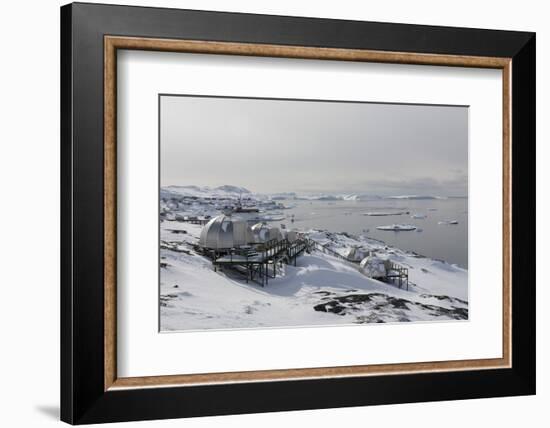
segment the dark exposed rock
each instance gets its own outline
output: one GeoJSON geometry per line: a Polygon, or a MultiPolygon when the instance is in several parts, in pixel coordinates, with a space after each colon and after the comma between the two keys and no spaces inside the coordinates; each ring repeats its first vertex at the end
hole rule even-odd
{"type": "MultiPolygon", "coordinates": [[[[413,307],[429,313],[434,318],[441,317],[459,320],[468,319],[468,308],[456,307],[448,308],[411,301],[406,299],[387,295],[382,293],[368,293],[366,294],[354,294],[338,296],[334,296],[324,295],[322,303],[317,304],[312,308],[316,311],[338,314],[342,316],[354,313],[358,311],[370,311],[372,314],[357,316],[355,323],[391,322],[407,322],[412,321],[407,314],[413,307]]],[[[455,299],[446,296],[442,296],[448,299],[455,299]]],[[[439,300],[447,300],[443,298],[439,300]]]]}
{"type": "Polygon", "coordinates": [[[160,306],[165,307],[167,307],[169,302],[174,299],[178,297],[177,296],[176,294],[169,294],[165,295],[161,295],[159,299],[160,301],[160,306]]]}
{"type": "Polygon", "coordinates": [[[434,299],[448,301],[452,303],[460,303],[464,305],[468,305],[468,302],[464,300],[454,297],[452,297],[444,295],[421,294],[420,297],[427,298],[436,298],[434,299]]]}
{"type": "Polygon", "coordinates": [[[391,305],[395,308],[398,309],[402,309],[409,310],[407,303],[411,303],[411,302],[404,299],[398,298],[389,297],[388,300],[391,305]]]}

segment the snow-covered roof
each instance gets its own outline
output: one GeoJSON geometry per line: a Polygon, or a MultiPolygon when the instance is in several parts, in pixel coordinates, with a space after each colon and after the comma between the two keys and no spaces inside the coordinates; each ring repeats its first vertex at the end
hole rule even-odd
{"type": "Polygon", "coordinates": [[[219,215],[208,222],[203,228],[200,235],[199,242],[200,246],[211,249],[228,249],[246,245],[255,241],[251,230],[246,221],[242,218],[223,215],[219,215]]]}
{"type": "Polygon", "coordinates": [[[368,255],[368,251],[362,249],[355,246],[353,246],[346,251],[344,255],[348,260],[359,261],[363,260],[368,255]]]}
{"type": "Polygon", "coordinates": [[[372,255],[363,259],[360,264],[360,268],[367,277],[374,278],[378,278],[386,276],[386,265],[384,260],[376,256],[372,255]]]}

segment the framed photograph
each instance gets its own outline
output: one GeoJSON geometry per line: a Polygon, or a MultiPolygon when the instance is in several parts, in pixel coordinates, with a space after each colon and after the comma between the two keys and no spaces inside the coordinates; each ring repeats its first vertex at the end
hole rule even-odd
{"type": "Polygon", "coordinates": [[[61,183],[62,205],[61,362],[61,420],[75,424],[535,394],[535,37],[534,33],[75,3],[61,8],[61,183]]]}

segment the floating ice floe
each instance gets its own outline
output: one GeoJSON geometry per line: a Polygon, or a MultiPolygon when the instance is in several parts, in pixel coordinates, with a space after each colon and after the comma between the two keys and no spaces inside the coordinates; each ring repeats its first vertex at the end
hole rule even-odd
{"type": "Polygon", "coordinates": [[[416,226],[412,225],[404,224],[391,224],[393,225],[378,226],[377,228],[378,230],[389,231],[412,231],[416,229],[416,226]]]}
{"type": "Polygon", "coordinates": [[[285,216],[283,215],[263,215],[265,216],[258,217],[258,221],[263,221],[270,222],[277,221],[281,221],[285,219],[285,216]]]}
{"type": "Polygon", "coordinates": [[[392,216],[408,214],[409,213],[405,211],[389,212],[379,211],[375,211],[373,212],[367,212],[363,213],[363,215],[368,216],[392,216]]]}
{"type": "Polygon", "coordinates": [[[457,225],[458,223],[458,221],[456,220],[447,220],[443,221],[439,221],[438,224],[441,225],[457,225]]]}

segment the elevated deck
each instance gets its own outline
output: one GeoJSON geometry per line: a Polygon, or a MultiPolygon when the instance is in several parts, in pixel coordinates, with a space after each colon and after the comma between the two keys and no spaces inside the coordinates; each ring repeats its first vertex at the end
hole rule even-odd
{"type": "MultiPolygon", "coordinates": [[[[353,265],[357,270],[363,273],[359,266],[360,261],[350,259],[327,246],[314,240],[302,237],[292,243],[287,240],[272,240],[264,243],[220,251],[201,249],[202,254],[210,258],[215,269],[230,269],[245,278],[246,282],[254,281],[263,286],[267,285],[270,278],[275,278],[277,274],[277,266],[283,264],[292,264],[296,267],[296,258],[305,251],[317,250],[331,255],[353,265]]],[[[408,268],[389,260],[385,260],[386,272],[384,276],[376,279],[409,290],[408,268]]]]}
{"type": "Polygon", "coordinates": [[[292,264],[296,265],[296,260],[298,256],[308,249],[308,240],[304,239],[299,239],[290,243],[286,238],[281,240],[273,240],[240,248],[236,248],[225,251],[210,251],[206,250],[202,253],[211,258],[215,270],[220,268],[225,269],[230,269],[244,276],[246,281],[254,281],[263,286],[267,285],[270,278],[275,278],[277,274],[277,266],[283,264],[292,264]]]}
{"type": "MultiPolygon", "coordinates": [[[[408,268],[401,265],[390,260],[385,260],[386,270],[386,274],[382,277],[376,279],[398,286],[398,288],[402,288],[409,289],[408,268]]],[[[350,259],[339,253],[327,246],[313,240],[310,240],[310,247],[326,253],[352,264],[359,269],[360,260],[356,260],[350,259]]]]}

